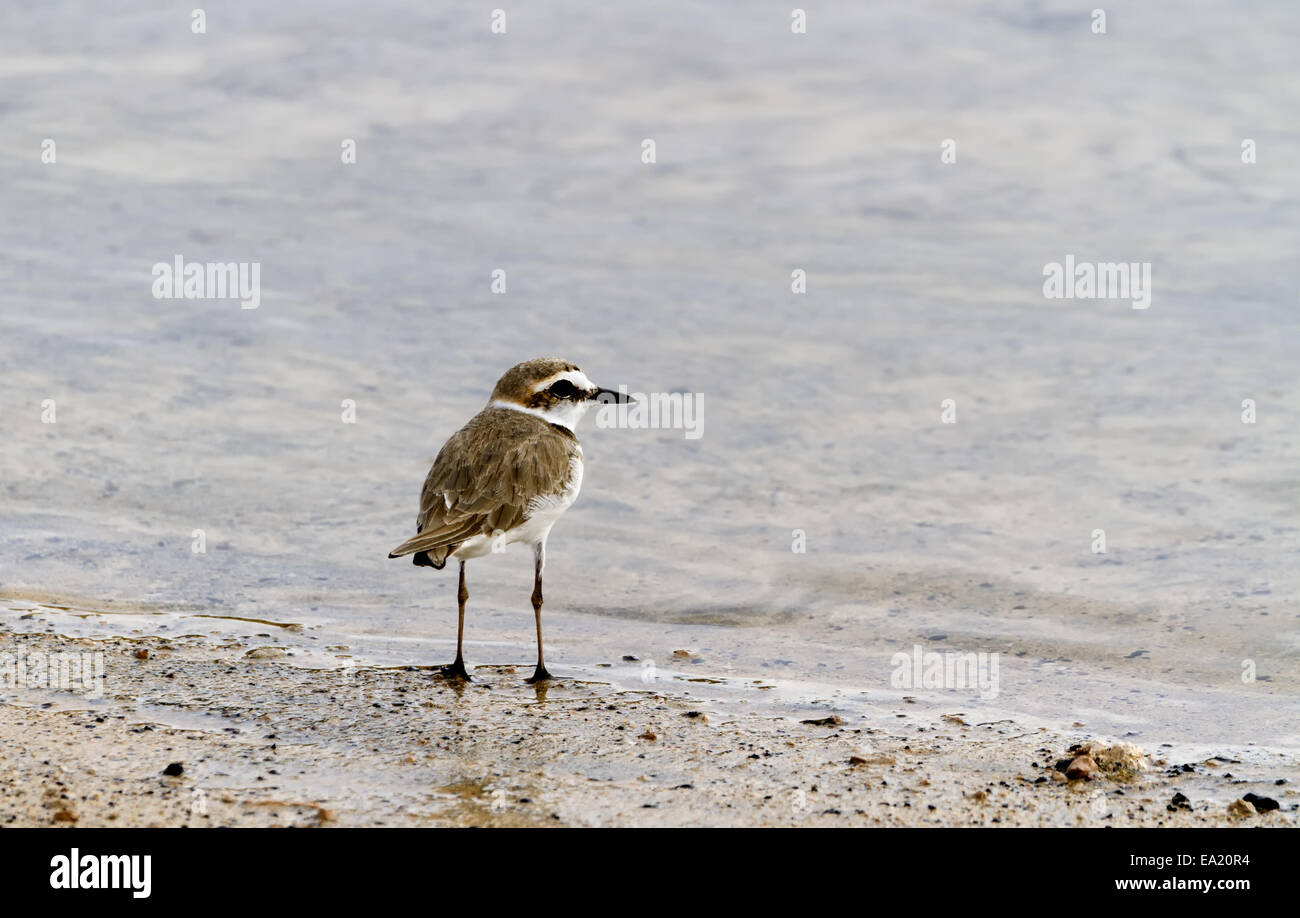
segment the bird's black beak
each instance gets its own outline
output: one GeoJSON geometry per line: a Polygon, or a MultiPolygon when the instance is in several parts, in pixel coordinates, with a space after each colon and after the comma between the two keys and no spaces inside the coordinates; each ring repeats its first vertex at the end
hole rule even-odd
{"type": "Polygon", "coordinates": [[[637,402],[625,393],[603,388],[598,388],[587,397],[591,400],[601,404],[629,404],[637,402]]]}

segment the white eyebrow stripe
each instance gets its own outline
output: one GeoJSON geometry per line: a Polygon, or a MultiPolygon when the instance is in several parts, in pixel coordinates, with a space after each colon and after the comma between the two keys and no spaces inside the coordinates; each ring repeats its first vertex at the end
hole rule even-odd
{"type": "Polygon", "coordinates": [[[561,380],[567,380],[584,391],[589,391],[596,388],[595,384],[580,370],[559,372],[541,382],[537,388],[542,389],[546,388],[561,380]]]}

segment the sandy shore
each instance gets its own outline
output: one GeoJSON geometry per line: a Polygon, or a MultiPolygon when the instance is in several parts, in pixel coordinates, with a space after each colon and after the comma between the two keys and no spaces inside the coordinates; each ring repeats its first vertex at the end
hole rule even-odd
{"type": "Polygon", "coordinates": [[[711,704],[658,690],[628,691],[594,679],[566,679],[539,691],[523,683],[527,667],[479,667],[472,686],[447,683],[430,668],[312,668],[270,641],[237,636],[75,638],[14,630],[0,630],[0,651],[9,660],[53,652],[103,653],[104,695],[6,686],[0,724],[0,825],[153,826],[524,826],[1253,825],[1297,825],[1296,762],[1285,755],[1247,764],[1227,754],[1195,762],[1170,761],[1147,749],[1141,773],[1070,780],[1054,767],[1074,744],[1091,739],[1085,724],[1069,735],[1016,722],[968,723],[957,713],[930,723],[897,712],[808,723],[770,703],[711,704]],[[1271,813],[1229,805],[1251,792],[1279,803],[1271,813]],[[1178,793],[1188,801],[1169,810],[1178,793]]]}

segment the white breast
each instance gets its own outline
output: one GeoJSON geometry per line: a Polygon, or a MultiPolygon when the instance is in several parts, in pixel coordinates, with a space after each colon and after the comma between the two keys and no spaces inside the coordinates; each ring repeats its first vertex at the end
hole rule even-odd
{"type": "Polygon", "coordinates": [[[575,501],[581,488],[583,476],[583,463],[579,447],[579,455],[570,459],[570,474],[562,491],[555,494],[533,498],[526,508],[527,518],[523,523],[504,534],[504,543],[497,543],[497,536],[477,535],[468,539],[453,553],[454,557],[464,560],[486,556],[492,553],[496,544],[509,544],[520,542],[530,545],[544,543],[553,525],[575,501]]]}
{"type": "Polygon", "coordinates": [[[570,475],[563,490],[557,494],[535,497],[529,503],[527,509],[528,519],[511,534],[510,541],[522,541],[532,544],[545,539],[551,527],[576,500],[580,490],[583,478],[583,461],[580,454],[570,460],[570,475]],[[515,531],[520,534],[515,537],[515,531]]]}

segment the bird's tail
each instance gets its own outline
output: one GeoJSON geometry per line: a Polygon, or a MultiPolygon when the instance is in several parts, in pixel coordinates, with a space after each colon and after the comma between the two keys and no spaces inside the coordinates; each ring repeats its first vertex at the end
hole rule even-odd
{"type": "Polygon", "coordinates": [[[433,547],[429,547],[430,537],[426,534],[416,536],[401,544],[388,554],[388,558],[397,558],[413,554],[413,563],[418,566],[427,566],[440,570],[445,567],[446,559],[455,549],[459,547],[459,543],[438,545],[433,547]]]}
{"type": "Polygon", "coordinates": [[[389,557],[394,558],[416,553],[415,564],[425,566],[430,566],[440,569],[445,565],[446,558],[466,540],[483,531],[484,525],[479,518],[470,518],[436,528],[424,530],[401,544],[390,552],[389,557]]]}

